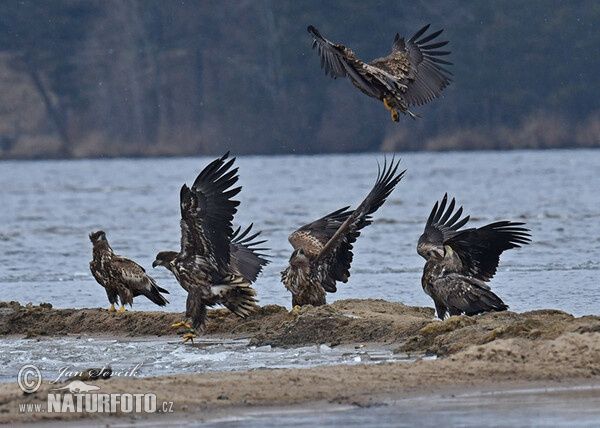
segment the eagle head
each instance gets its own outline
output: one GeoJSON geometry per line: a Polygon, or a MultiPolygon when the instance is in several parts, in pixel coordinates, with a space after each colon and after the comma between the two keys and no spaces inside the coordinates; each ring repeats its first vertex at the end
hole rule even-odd
{"type": "Polygon", "coordinates": [[[435,258],[443,259],[445,255],[445,251],[444,247],[442,247],[426,242],[422,242],[421,239],[417,246],[417,253],[427,260],[435,258]]]}
{"type": "Polygon", "coordinates": [[[102,241],[106,241],[106,235],[104,231],[100,230],[99,231],[93,232],[89,234],[90,241],[93,243],[97,243],[102,241]]]}
{"type": "Polygon", "coordinates": [[[301,248],[297,248],[299,249],[294,250],[291,256],[289,262],[290,266],[295,267],[297,268],[308,267],[309,263],[310,263],[309,259],[304,252],[305,251],[301,248]]]}
{"type": "Polygon", "coordinates": [[[152,264],[153,269],[157,266],[163,266],[167,268],[169,268],[170,263],[177,257],[178,253],[174,251],[162,251],[157,254],[155,260],[152,264]]]}

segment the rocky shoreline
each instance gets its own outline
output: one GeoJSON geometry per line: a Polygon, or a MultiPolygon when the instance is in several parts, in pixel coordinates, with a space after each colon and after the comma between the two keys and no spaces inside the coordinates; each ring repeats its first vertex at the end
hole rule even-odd
{"type": "MultiPolygon", "coordinates": [[[[340,365],[302,369],[264,370],[230,373],[194,373],[145,378],[118,378],[94,381],[102,384],[102,392],[155,391],[159,400],[173,401],[176,414],[203,419],[220,412],[259,406],[332,404],[369,405],[402,396],[479,388],[501,388],[504,384],[550,382],[595,383],[600,375],[600,316],[592,315],[577,318],[557,310],[538,310],[519,314],[512,312],[490,313],[472,317],[452,317],[444,321],[433,320],[433,309],[407,306],[380,300],[350,299],[319,307],[305,307],[293,313],[280,306],[271,305],[260,308],[249,318],[242,320],[224,310],[209,310],[209,320],[205,335],[212,337],[250,337],[251,344],[290,347],[321,343],[333,347],[340,344],[384,343],[397,351],[417,357],[414,363],[387,363],[346,366],[340,365]],[[426,354],[436,354],[436,360],[418,358],[426,354]]],[[[47,305],[26,307],[15,303],[0,303],[0,337],[22,335],[28,337],[102,333],[119,337],[176,335],[169,325],[182,319],[182,313],[144,312],[111,313],[100,309],[52,309],[47,305]]],[[[30,422],[53,419],[100,418],[98,414],[73,414],[19,413],[17,404],[45,402],[50,385],[45,385],[35,394],[23,395],[16,383],[0,384],[0,422],[30,422]]],[[[128,415],[109,416],[109,421],[128,420],[128,415]]],[[[159,418],[165,415],[144,415],[143,418],[159,418]]]]}

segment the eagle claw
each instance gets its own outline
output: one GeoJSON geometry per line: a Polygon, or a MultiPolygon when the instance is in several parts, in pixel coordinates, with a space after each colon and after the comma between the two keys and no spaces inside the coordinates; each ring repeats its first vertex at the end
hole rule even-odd
{"type": "Polygon", "coordinates": [[[301,309],[301,306],[299,305],[297,305],[293,307],[289,313],[291,314],[297,312],[301,309]]]}
{"type": "Polygon", "coordinates": [[[181,322],[174,324],[173,323],[171,327],[174,328],[182,326],[184,326],[191,329],[191,326],[185,321],[181,321],[181,322]]]}
{"type": "Polygon", "coordinates": [[[114,306],[114,304],[111,304],[110,308],[107,310],[110,312],[115,312],[116,310],[114,306]]]}
{"type": "Polygon", "coordinates": [[[194,340],[193,339],[197,337],[193,332],[193,330],[191,330],[191,332],[187,334],[186,333],[183,337],[184,340],[181,343],[183,344],[187,342],[187,341],[191,341],[192,344],[194,344],[194,340]]]}
{"type": "Polygon", "coordinates": [[[120,312],[124,312],[127,310],[124,308],[124,304],[122,304],[121,308],[120,308],[115,311],[120,312]]]}

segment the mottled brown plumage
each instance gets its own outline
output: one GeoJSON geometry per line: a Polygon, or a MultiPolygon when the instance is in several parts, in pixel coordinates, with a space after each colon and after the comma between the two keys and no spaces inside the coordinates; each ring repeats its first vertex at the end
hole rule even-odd
{"type": "Polygon", "coordinates": [[[440,203],[436,202],[427,221],[424,232],[418,240],[417,251],[426,261],[422,278],[422,288],[434,301],[438,317],[442,319],[447,315],[473,315],[484,312],[505,310],[509,307],[494,293],[486,283],[495,275],[501,253],[506,250],[530,243],[530,234],[528,229],[523,227],[523,222],[498,221],[479,228],[460,229],[469,222],[469,216],[462,218],[462,206],[454,213],[455,202],[454,198],[446,208],[448,198],[446,194],[440,203]]]}
{"type": "Polygon", "coordinates": [[[238,181],[237,168],[231,169],[236,158],[228,159],[228,153],[212,162],[200,173],[191,187],[183,184],[180,194],[181,222],[181,248],[179,252],[165,251],[157,254],[153,267],[160,265],[170,270],[188,294],[186,305],[186,316],[192,319],[191,329],[204,329],[207,306],[222,304],[240,317],[245,317],[253,311],[256,303],[255,292],[250,285],[268,262],[258,251],[265,249],[256,247],[266,241],[254,241],[260,232],[251,234],[251,225],[242,232],[239,227],[234,233],[232,221],[240,201],[232,200],[242,187],[230,188],[238,181]]]}
{"type": "Polygon", "coordinates": [[[292,303],[293,307],[310,304],[316,306],[326,304],[326,292],[336,292],[336,281],[347,282],[350,275],[350,268],[353,257],[353,244],[360,235],[362,228],[372,223],[371,216],[385,201],[402,177],[405,171],[397,173],[399,162],[391,161],[389,168],[386,161],[382,171],[380,168],[375,186],[355,211],[351,211],[344,207],[298,229],[288,238],[294,249],[289,261],[289,265],[281,274],[281,279],[286,288],[292,293],[292,303]]]}
{"type": "Polygon", "coordinates": [[[95,279],[105,288],[112,310],[119,297],[121,301],[121,312],[126,304],[132,306],[133,298],[142,294],[159,306],[165,306],[168,302],[160,293],[169,293],[168,291],[158,286],[153,278],[146,273],[143,267],[131,260],[114,253],[106,238],[105,232],[97,231],[89,235],[90,239],[93,244],[93,259],[90,263],[90,269],[95,279]]]}
{"type": "Polygon", "coordinates": [[[313,48],[317,47],[321,62],[321,67],[333,78],[348,77],[353,84],[364,93],[383,102],[388,110],[392,110],[392,118],[396,123],[399,119],[398,112],[409,115],[414,118],[418,117],[408,109],[413,106],[423,105],[440,96],[442,90],[450,84],[452,73],[440,65],[451,65],[451,63],[438,57],[450,54],[449,50],[440,52],[439,48],[447,45],[447,41],[426,44],[440,35],[443,29],[422,37],[430,26],[426,25],[407,41],[396,34],[391,54],[366,63],[356,58],[354,52],[343,45],[335,44],[322,37],[315,27],[309,26],[308,31],[313,37],[313,48]]]}

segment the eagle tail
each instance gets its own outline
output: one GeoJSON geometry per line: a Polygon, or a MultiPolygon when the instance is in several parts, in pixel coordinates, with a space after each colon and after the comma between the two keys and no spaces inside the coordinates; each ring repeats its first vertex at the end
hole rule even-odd
{"type": "Polygon", "coordinates": [[[149,289],[145,289],[141,290],[141,293],[154,303],[162,307],[166,306],[170,302],[164,297],[159,293],[169,293],[168,291],[159,286],[155,283],[152,283],[149,289]]]}
{"type": "Polygon", "coordinates": [[[220,303],[222,304],[232,312],[241,318],[245,318],[253,312],[258,301],[255,297],[256,293],[247,281],[242,281],[235,286],[230,288],[224,293],[220,303]]]}

